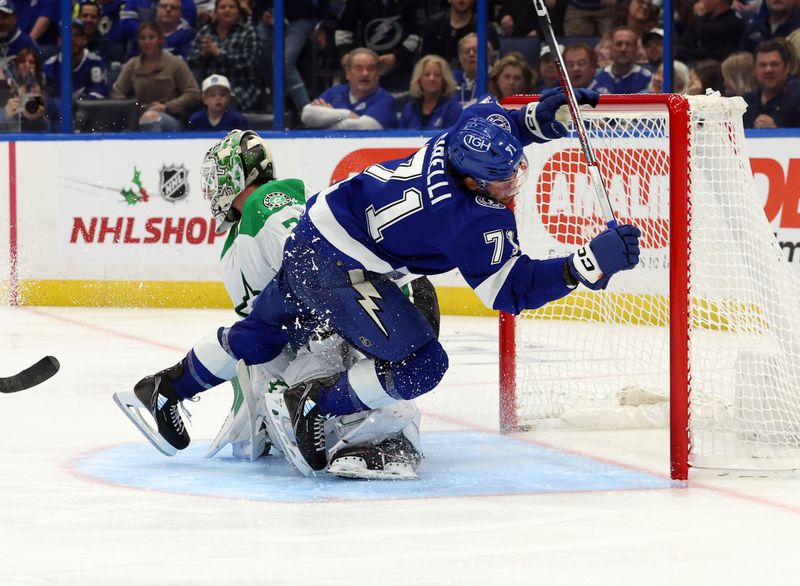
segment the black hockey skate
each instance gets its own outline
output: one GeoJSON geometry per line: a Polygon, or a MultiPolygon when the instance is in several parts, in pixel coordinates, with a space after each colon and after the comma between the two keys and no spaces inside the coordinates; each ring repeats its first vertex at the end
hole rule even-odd
{"type": "Polygon", "coordinates": [[[190,444],[190,438],[179,410],[180,402],[171,382],[179,377],[182,372],[183,364],[179,364],[151,376],[147,376],[136,384],[132,392],[114,393],[114,400],[126,415],[155,447],[165,455],[172,456],[179,450],[185,449],[190,444]],[[142,415],[139,410],[147,410],[155,421],[157,429],[154,429],[142,415]]]}
{"type": "Polygon", "coordinates": [[[364,479],[399,480],[415,480],[419,478],[416,471],[422,460],[422,455],[402,433],[398,433],[377,444],[360,444],[341,449],[334,454],[328,469],[329,473],[343,478],[364,479]]]}
{"type": "Polygon", "coordinates": [[[327,464],[326,443],[324,425],[326,417],[322,415],[319,406],[320,389],[324,386],[335,382],[335,378],[313,380],[293,386],[284,392],[283,397],[295,437],[295,441],[297,448],[304,459],[313,470],[323,470],[327,464]]]}

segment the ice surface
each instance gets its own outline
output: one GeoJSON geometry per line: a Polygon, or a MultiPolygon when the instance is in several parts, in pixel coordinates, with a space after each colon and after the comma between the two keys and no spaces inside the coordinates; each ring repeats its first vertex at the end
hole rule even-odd
{"type": "Polygon", "coordinates": [[[444,317],[442,339],[451,356],[451,368],[440,389],[421,399],[423,446],[429,454],[417,483],[367,483],[294,477],[278,459],[249,465],[230,459],[227,447],[216,460],[202,459],[206,442],[215,435],[229,408],[231,389],[210,390],[192,409],[194,446],[172,460],[159,455],[114,406],[110,392],[131,387],[140,377],[175,363],[192,343],[209,330],[230,320],[229,312],[193,310],[129,310],[58,308],[0,308],[0,376],[9,376],[50,353],[61,361],[61,372],[41,386],[0,399],[0,585],[19,584],[565,584],[791,584],[797,582],[795,552],[800,532],[800,479],[796,476],[692,473],[688,487],[675,487],[668,479],[666,430],[584,432],[569,430],[543,430],[510,438],[497,435],[496,321],[490,319],[444,317]]]}

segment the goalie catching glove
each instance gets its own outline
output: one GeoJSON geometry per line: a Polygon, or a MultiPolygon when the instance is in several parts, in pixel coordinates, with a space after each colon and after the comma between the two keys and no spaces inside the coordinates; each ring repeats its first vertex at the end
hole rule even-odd
{"type": "Polygon", "coordinates": [[[622,225],[613,229],[608,229],[595,237],[588,243],[569,256],[566,267],[571,278],[591,289],[596,290],[605,289],[611,276],[620,271],[631,269],[638,264],[640,251],[639,244],[640,230],[632,225],[622,225]]]}
{"type": "MultiPolygon", "coordinates": [[[[562,89],[558,87],[545,90],[540,96],[539,101],[529,103],[526,108],[524,118],[525,124],[531,133],[541,142],[562,138],[568,134],[566,127],[556,119],[556,114],[559,108],[567,103],[567,98],[562,89]]],[[[578,88],[574,91],[577,104],[585,104],[594,107],[599,103],[599,92],[583,88],[578,88]]]]}

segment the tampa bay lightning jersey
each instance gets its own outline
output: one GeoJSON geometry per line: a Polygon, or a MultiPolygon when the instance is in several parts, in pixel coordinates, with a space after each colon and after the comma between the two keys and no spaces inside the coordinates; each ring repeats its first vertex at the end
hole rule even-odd
{"type": "Polygon", "coordinates": [[[393,96],[383,88],[378,87],[374,93],[352,103],[349,96],[349,84],[345,83],[330,87],[320,95],[320,99],[326,101],[334,108],[348,109],[360,116],[367,115],[378,121],[384,129],[397,127],[397,118],[395,110],[395,102],[393,96]]]}
{"type": "Polygon", "coordinates": [[[456,125],[432,139],[409,158],[370,166],[364,172],[330,187],[310,199],[307,208],[308,221],[336,248],[370,271],[385,274],[440,274],[456,268],[488,307],[516,313],[526,308],[534,308],[569,292],[562,274],[564,259],[534,260],[520,252],[515,219],[511,210],[491,199],[466,190],[447,170],[447,141],[467,119],[476,116],[485,118],[509,131],[524,144],[544,141],[534,117],[534,105],[518,110],[506,110],[489,96],[464,110],[456,125]]]}
{"type": "Polygon", "coordinates": [[[602,94],[627,94],[640,93],[646,91],[649,86],[653,73],[636,63],[629,72],[622,76],[616,76],[612,70],[612,65],[607,66],[601,70],[595,75],[593,89],[602,94]]]}

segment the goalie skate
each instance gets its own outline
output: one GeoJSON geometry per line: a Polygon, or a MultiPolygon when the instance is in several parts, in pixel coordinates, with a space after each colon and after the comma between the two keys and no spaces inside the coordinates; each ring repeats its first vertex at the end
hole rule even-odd
{"type": "Polygon", "coordinates": [[[376,444],[363,444],[342,449],[335,454],[328,468],[328,472],[333,475],[344,478],[375,480],[419,480],[416,470],[421,461],[421,455],[403,434],[399,434],[376,444]]]}

